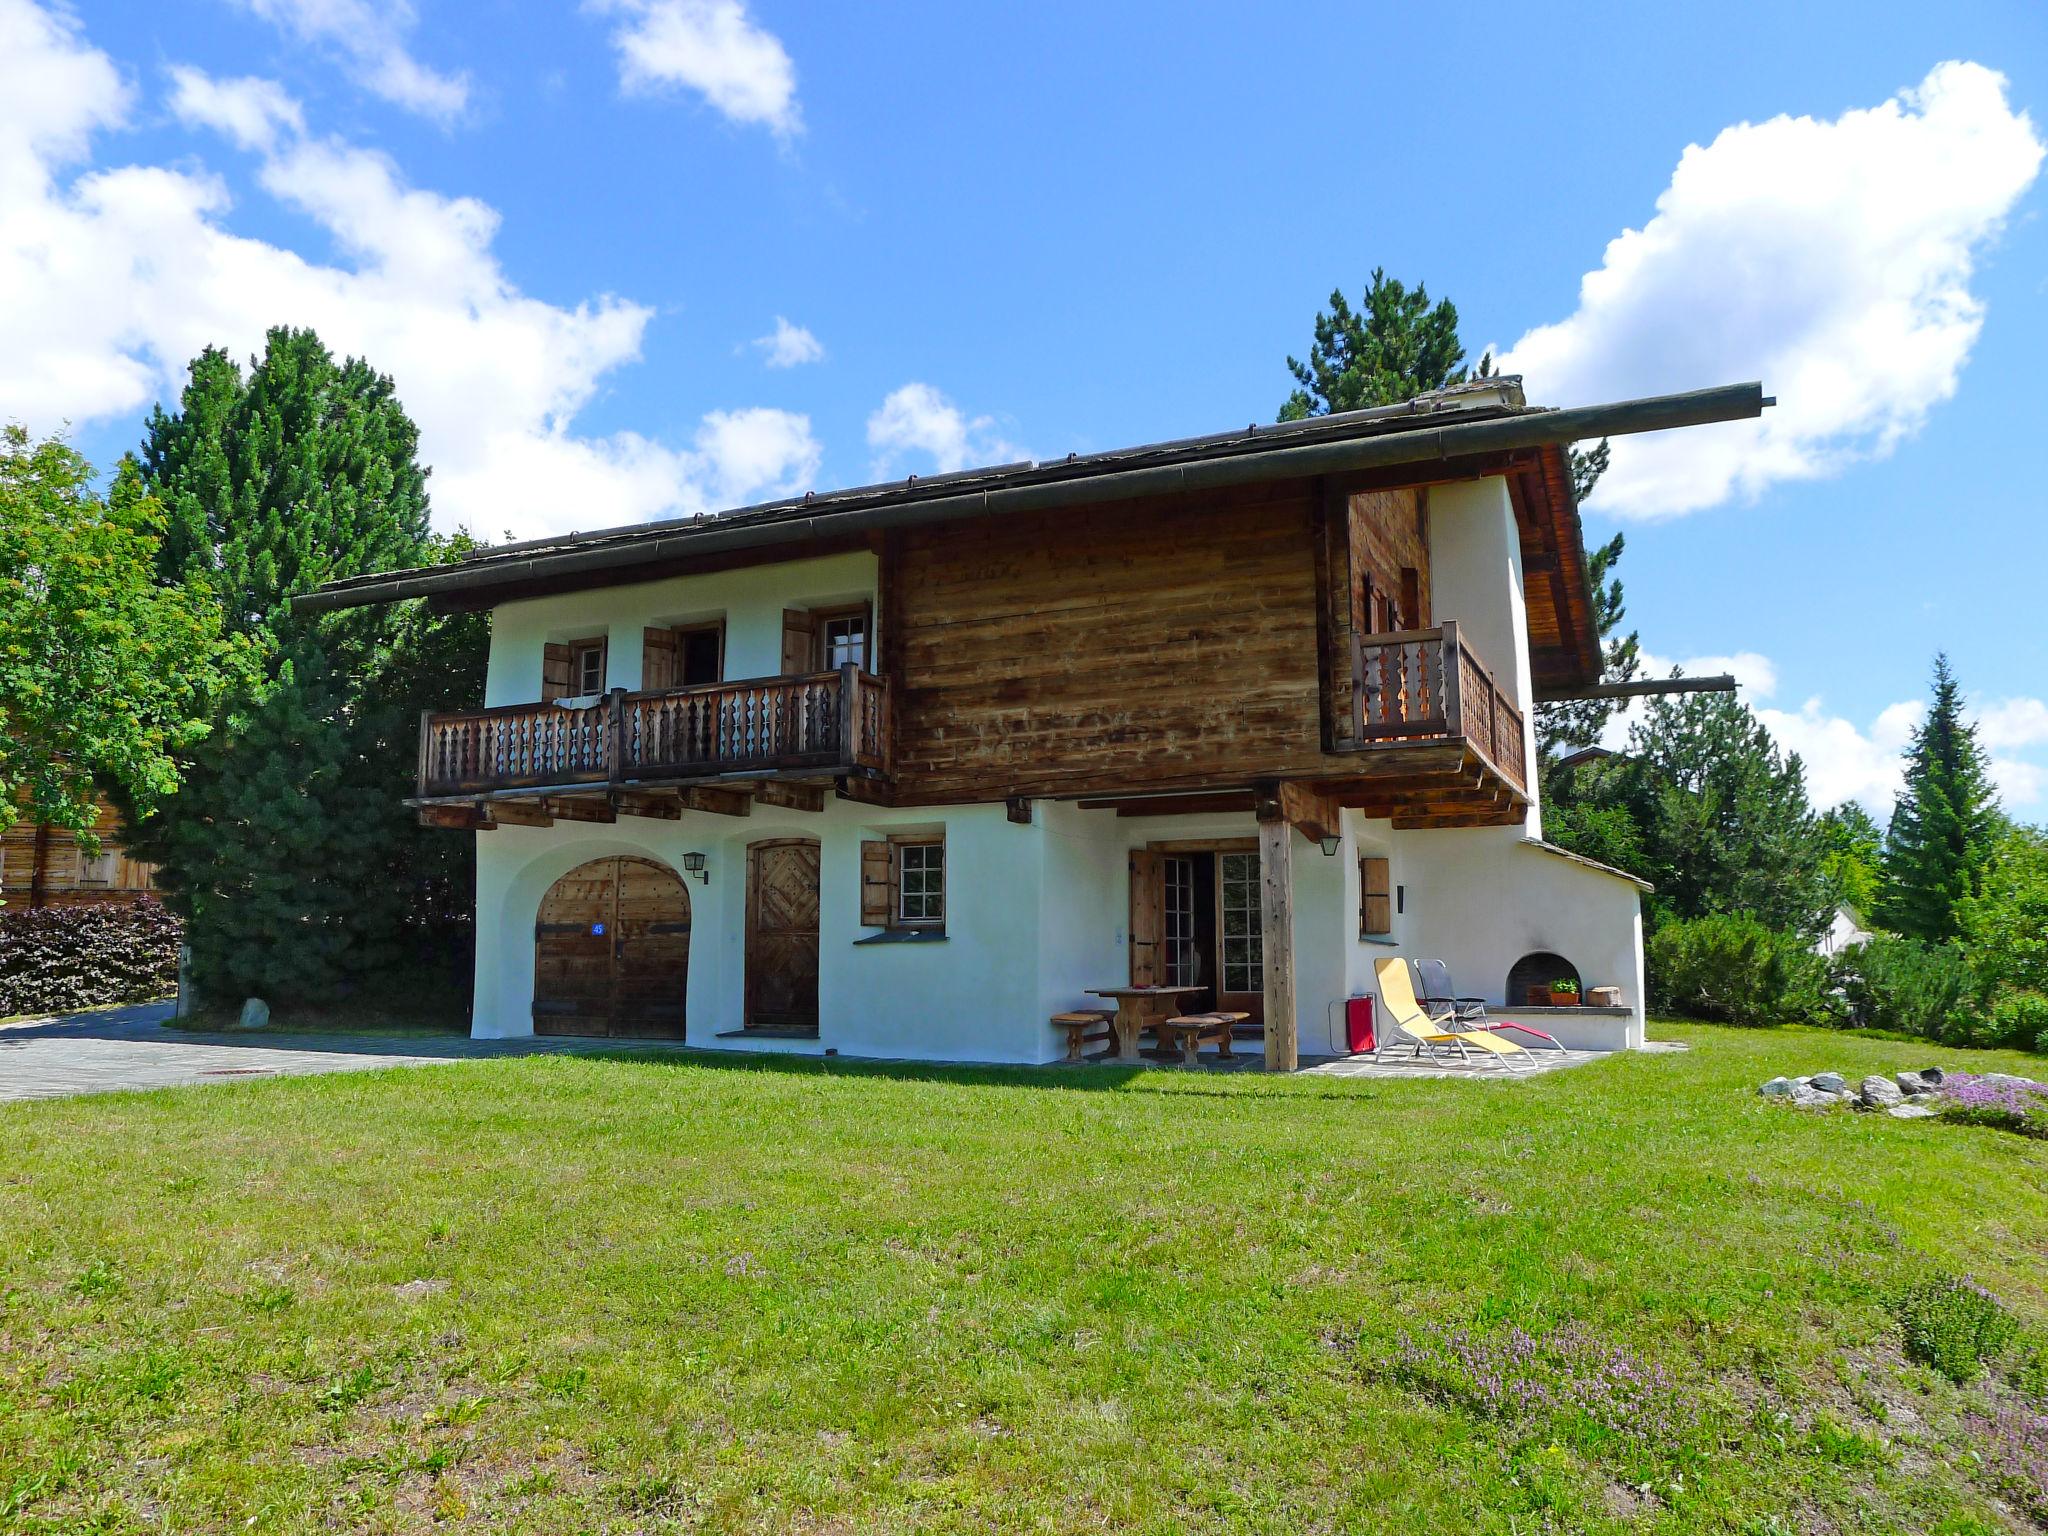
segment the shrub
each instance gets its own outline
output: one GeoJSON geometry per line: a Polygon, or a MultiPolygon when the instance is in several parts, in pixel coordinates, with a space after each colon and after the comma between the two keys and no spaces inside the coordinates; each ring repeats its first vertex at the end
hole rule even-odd
{"type": "Polygon", "coordinates": [[[1890,934],[1878,934],[1836,956],[1831,968],[1833,984],[1841,1000],[1845,1022],[1855,1027],[1887,1029],[1959,1045],[1995,1044],[1981,1037],[1984,1028],[1979,985],[1968,957],[1957,946],[1929,944],[1890,934]]]}
{"type": "Polygon", "coordinates": [[[1652,1005],[1687,1016],[1757,1026],[1824,1021],[1829,1015],[1826,964],[1796,935],[1779,933],[1748,917],[1716,915],[1689,921],[1666,921],[1645,946],[1648,987],[1652,1005]]]}
{"type": "Polygon", "coordinates": [[[2000,1353],[2013,1336],[2016,1324],[1990,1293],[1967,1278],[1938,1277],[1914,1283],[1903,1291],[1893,1306],[1907,1357],[1932,1368],[1960,1386],[1974,1378],[1986,1362],[2000,1353]]]}
{"type": "Polygon", "coordinates": [[[1988,1016],[1988,1029],[1998,1044],[2014,1048],[2048,1052],[2048,994],[2034,991],[2005,992],[1994,1000],[1988,1016]]]}
{"type": "Polygon", "coordinates": [[[150,1000],[175,991],[181,927],[177,919],[154,900],[128,905],[81,906],[0,911],[0,1016],[27,1013],[62,1012],[100,1005],[150,1000]]]}

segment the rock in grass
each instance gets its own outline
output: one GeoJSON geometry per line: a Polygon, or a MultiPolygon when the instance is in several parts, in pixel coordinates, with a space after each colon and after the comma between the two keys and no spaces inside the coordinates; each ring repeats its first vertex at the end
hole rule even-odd
{"type": "Polygon", "coordinates": [[[1812,1088],[1825,1092],[1838,1094],[1847,1091],[1847,1080],[1839,1073],[1830,1071],[1814,1075],[1809,1081],[1812,1088]]]}
{"type": "Polygon", "coordinates": [[[1901,1092],[1908,1095],[1920,1095],[1936,1091],[1938,1084],[1930,1081],[1923,1072],[1903,1071],[1894,1075],[1894,1082],[1901,1092]]]}
{"type": "Polygon", "coordinates": [[[1904,1094],[1900,1086],[1888,1078],[1873,1074],[1864,1078],[1858,1087],[1858,1096],[1863,1104],[1872,1107],[1888,1107],[1899,1104],[1903,1100],[1904,1094]]]}
{"type": "Polygon", "coordinates": [[[241,1010],[238,1028],[253,1030],[266,1027],[271,1019],[269,1005],[262,998],[252,997],[246,1000],[241,1010]]]}
{"type": "Polygon", "coordinates": [[[1760,1095],[1772,1098],[1786,1098],[1792,1095],[1795,1086],[1791,1080],[1783,1076],[1778,1076],[1762,1084],[1758,1091],[1760,1095]]]}
{"type": "Polygon", "coordinates": [[[1843,1095],[1831,1092],[1808,1085],[1795,1087],[1788,1101],[1795,1107],[1825,1109],[1833,1107],[1845,1101],[1843,1095]]]}
{"type": "Polygon", "coordinates": [[[1939,1111],[1924,1104],[1906,1102],[1887,1106],[1886,1113],[1892,1117],[1902,1119],[1913,1119],[1935,1117],[1939,1111]]]}
{"type": "Polygon", "coordinates": [[[2048,1086],[2026,1077],[2003,1073],[1986,1073],[1976,1078],[1976,1083],[1997,1087],[2020,1088],[2040,1090],[2048,1086]]]}

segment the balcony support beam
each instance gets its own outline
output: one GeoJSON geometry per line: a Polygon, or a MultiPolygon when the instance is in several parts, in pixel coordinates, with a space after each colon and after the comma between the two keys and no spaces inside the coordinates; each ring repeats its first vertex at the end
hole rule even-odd
{"type": "Polygon", "coordinates": [[[683,808],[736,817],[745,817],[751,815],[751,796],[739,790],[697,786],[680,791],[680,802],[683,808]]]}

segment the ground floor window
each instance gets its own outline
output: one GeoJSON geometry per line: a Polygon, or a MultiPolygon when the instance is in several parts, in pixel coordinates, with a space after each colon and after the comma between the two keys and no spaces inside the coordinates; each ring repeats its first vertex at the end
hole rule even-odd
{"type": "Polygon", "coordinates": [[[943,923],[945,914],[945,851],[943,841],[907,843],[900,844],[898,920],[907,925],[934,925],[943,923]]]}
{"type": "Polygon", "coordinates": [[[1202,984],[1196,940],[1196,896],[1195,861],[1189,857],[1169,856],[1163,860],[1163,902],[1165,981],[1168,985],[1189,986],[1202,984]]]}
{"type": "Polygon", "coordinates": [[[1262,988],[1263,953],[1260,926],[1259,863],[1257,853],[1226,853],[1219,858],[1220,903],[1222,922],[1220,961],[1223,991],[1239,993],[1259,992],[1262,988]]]}

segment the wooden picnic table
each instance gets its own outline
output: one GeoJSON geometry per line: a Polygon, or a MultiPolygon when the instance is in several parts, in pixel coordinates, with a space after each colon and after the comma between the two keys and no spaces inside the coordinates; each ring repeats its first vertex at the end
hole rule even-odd
{"type": "Polygon", "coordinates": [[[1153,985],[1090,989],[1090,994],[1117,1002],[1117,1013],[1111,1022],[1117,1048],[1114,1059],[1127,1062],[1140,1061],[1138,1042],[1143,1029],[1155,1021],[1178,1011],[1181,998],[1206,990],[1200,986],[1153,985]]]}

